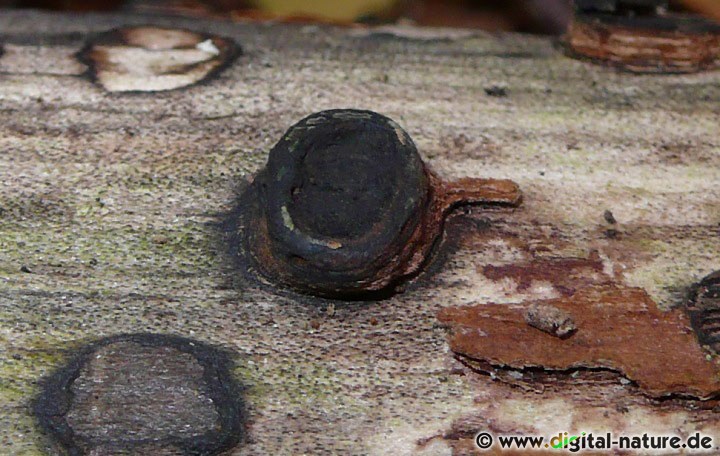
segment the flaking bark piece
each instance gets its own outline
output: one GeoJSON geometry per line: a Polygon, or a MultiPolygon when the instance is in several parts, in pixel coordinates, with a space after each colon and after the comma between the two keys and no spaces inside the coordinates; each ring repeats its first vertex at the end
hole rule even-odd
{"type": "Polygon", "coordinates": [[[633,381],[649,396],[658,397],[676,394],[706,399],[716,395],[720,389],[719,367],[716,360],[708,357],[696,340],[685,312],[678,309],[662,313],[643,289],[606,284],[586,287],[571,296],[518,305],[483,304],[474,306],[445,308],[438,313],[439,320],[449,327],[449,341],[452,351],[460,355],[494,365],[520,369],[531,367],[552,370],[564,370],[580,368],[597,368],[613,370],[633,381]],[[577,327],[577,334],[563,340],[527,325],[523,315],[527,308],[534,304],[554,307],[570,315],[577,327]]]}

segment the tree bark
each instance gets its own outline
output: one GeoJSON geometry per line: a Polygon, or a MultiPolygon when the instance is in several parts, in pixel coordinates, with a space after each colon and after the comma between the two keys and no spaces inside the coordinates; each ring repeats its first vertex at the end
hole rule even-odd
{"type": "Polygon", "coordinates": [[[476,432],[556,434],[589,431],[667,434],[720,433],[718,416],[699,399],[653,399],[618,372],[549,372],[543,379],[517,383],[497,365],[492,376],[453,355],[437,313],[447,307],[557,298],[574,280],[526,273],[492,279],[483,267],[522,264],[539,259],[600,258],[603,273],[624,286],[642,288],[663,311],[683,305],[691,285],[720,266],[720,72],[675,76],[626,74],[566,57],[557,42],[543,37],[407,27],[348,28],[119,15],[66,15],[7,11],[0,13],[0,255],[0,426],[5,454],[44,454],[57,451],[37,427],[31,408],[40,378],[62,365],[83,344],[111,334],[142,332],[169,333],[193,338],[235,352],[234,374],[245,387],[249,439],[229,454],[468,454],[476,432]],[[474,207],[456,212],[446,225],[446,235],[427,271],[400,293],[382,301],[349,303],[304,297],[244,281],[230,259],[220,224],[234,208],[237,192],[266,161],[268,151],[290,125],[316,110],[347,107],[369,109],[392,117],[410,134],[428,165],[443,178],[484,177],[512,179],[520,185],[525,197],[520,209],[474,207]],[[151,24],[228,38],[240,47],[214,70],[190,77],[187,85],[163,92],[109,92],[79,53],[107,30],[151,24]]]}

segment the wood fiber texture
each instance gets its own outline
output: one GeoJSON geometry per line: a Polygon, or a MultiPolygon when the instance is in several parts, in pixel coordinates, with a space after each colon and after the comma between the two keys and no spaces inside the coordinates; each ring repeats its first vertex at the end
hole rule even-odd
{"type": "Polygon", "coordinates": [[[124,332],[160,332],[194,338],[236,353],[234,374],[245,387],[249,439],[229,455],[341,454],[350,455],[470,454],[475,432],[555,434],[588,429],[631,433],[682,434],[699,430],[720,437],[720,415],[687,400],[652,400],[619,375],[595,372],[545,383],[541,393],[477,372],[454,358],[436,313],[445,307],[559,298],[565,293],[539,273],[490,278],[483,270],[563,258],[600,258],[604,273],[628,286],[642,288],[663,311],[683,304],[691,285],[720,266],[720,71],[686,75],[631,75],[567,58],[554,40],[538,37],[402,27],[364,29],[111,15],[70,16],[0,11],[0,441],[2,454],[53,454],[49,441],[39,432],[31,411],[39,379],[60,367],[83,343],[124,332]],[[383,301],[347,303],[297,296],[244,280],[227,255],[219,223],[232,209],[241,185],[264,165],[269,150],[291,124],[315,111],[334,108],[370,109],[391,117],[410,134],[427,164],[445,180],[470,176],[514,179],[525,193],[521,208],[458,210],[428,271],[404,292],[383,301]],[[150,24],[187,29],[233,39],[243,50],[230,65],[199,84],[171,91],[150,93],[109,93],[95,82],[76,56],[94,35],[123,26],[150,24]],[[603,215],[609,209],[617,223],[610,224],[603,215]]]}

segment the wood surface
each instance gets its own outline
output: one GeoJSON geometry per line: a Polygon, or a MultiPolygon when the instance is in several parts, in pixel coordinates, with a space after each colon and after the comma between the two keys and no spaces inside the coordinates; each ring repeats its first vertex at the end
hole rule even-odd
{"type": "Polygon", "coordinates": [[[617,372],[548,373],[541,384],[503,381],[507,373],[487,375],[454,358],[436,312],[446,307],[557,298],[561,294],[551,274],[488,278],[482,268],[561,258],[600,258],[604,272],[626,287],[641,287],[662,311],[683,305],[691,285],[720,266],[720,71],[688,75],[630,75],[566,57],[559,43],[549,38],[398,26],[371,29],[112,15],[81,16],[0,11],[0,329],[0,451],[4,454],[55,454],[55,450],[38,428],[30,408],[41,378],[57,369],[83,344],[118,333],[155,332],[194,338],[234,352],[234,373],[245,388],[249,439],[229,455],[341,454],[346,455],[471,454],[475,432],[554,434],[587,430],[684,435],[699,431],[720,437],[720,416],[695,399],[653,399],[617,372]],[[514,179],[525,193],[519,209],[460,208],[447,224],[446,236],[428,270],[402,293],[382,301],[349,303],[303,297],[239,279],[218,224],[232,209],[241,185],[264,165],[270,148],[290,125],[314,111],[342,107],[370,109],[389,116],[406,129],[433,170],[448,180],[467,176],[514,179]],[[100,85],[77,55],[98,32],[145,23],[192,30],[233,39],[243,50],[230,64],[201,83],[165,92],[111,93],[100,85]],[[507,88],[505,97],[486,94],[493,86],[507,88]],[[603,214],[609,209],[617,223],[611,225],[603,214]]]}

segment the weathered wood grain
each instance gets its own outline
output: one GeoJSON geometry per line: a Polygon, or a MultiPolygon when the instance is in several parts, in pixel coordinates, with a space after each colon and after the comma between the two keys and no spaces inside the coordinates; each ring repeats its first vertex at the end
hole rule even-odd
{"type": "Polygon", "coordinates": [[[493,280],[483,275],[483,266],[525,262],[537,257],[586,257],[596,249],[606,271],[628,285],[644,288],[663,310],[682,304],[690,285],[720,266],[720,71],[682,76],[639,76],[623,74],[567,58],[550,38],[408,28],[356,29],[128,16],[70,16],[0,11],[0,336],[0,421],[2,454],[44,454],[53,451],[35,425],[30,406],[39,378],[60,366],[81,343],[121,332],[152,331],[192,337],[237,352],[235,375],[246,387],[250,441],[232,454],[451,454],[463,454],[476,431],[555,433],[589,429],[683,434],[699,430],[720,436],[720,419],[713,412],[679,400],[655,402],[614,376],[567,378],[539,393],[492,380],[456,362],[435,313],[447,306],[558,297],[559,291],[542,279],[519,288],[512,278],[493,280]],[[215,223],[231,210],[240,184],[264,164],[269,149],[289,125],[313,111],[344,107],[371,109],[395,119],[411,134],[425,160],[445,179],[467,176],[509,178],[521,184],[525,196],[522,208],[485,211],[475,207],[451,220],[437,260],[407,291],[384,301],[352,304],[294,296],[237,280],[215,223]],[[92,81],[75,55],[93,34],[122,26],[150,23],[234,38],[244,51],[230,67],[202,84],[167,92],[110,95],[92,81]],[[497,84],[507,88],[507,97],[488,96],[483,89],[497,84]],[[610,237],[603,213],[608,209],[618,221],[610,237]]]}

